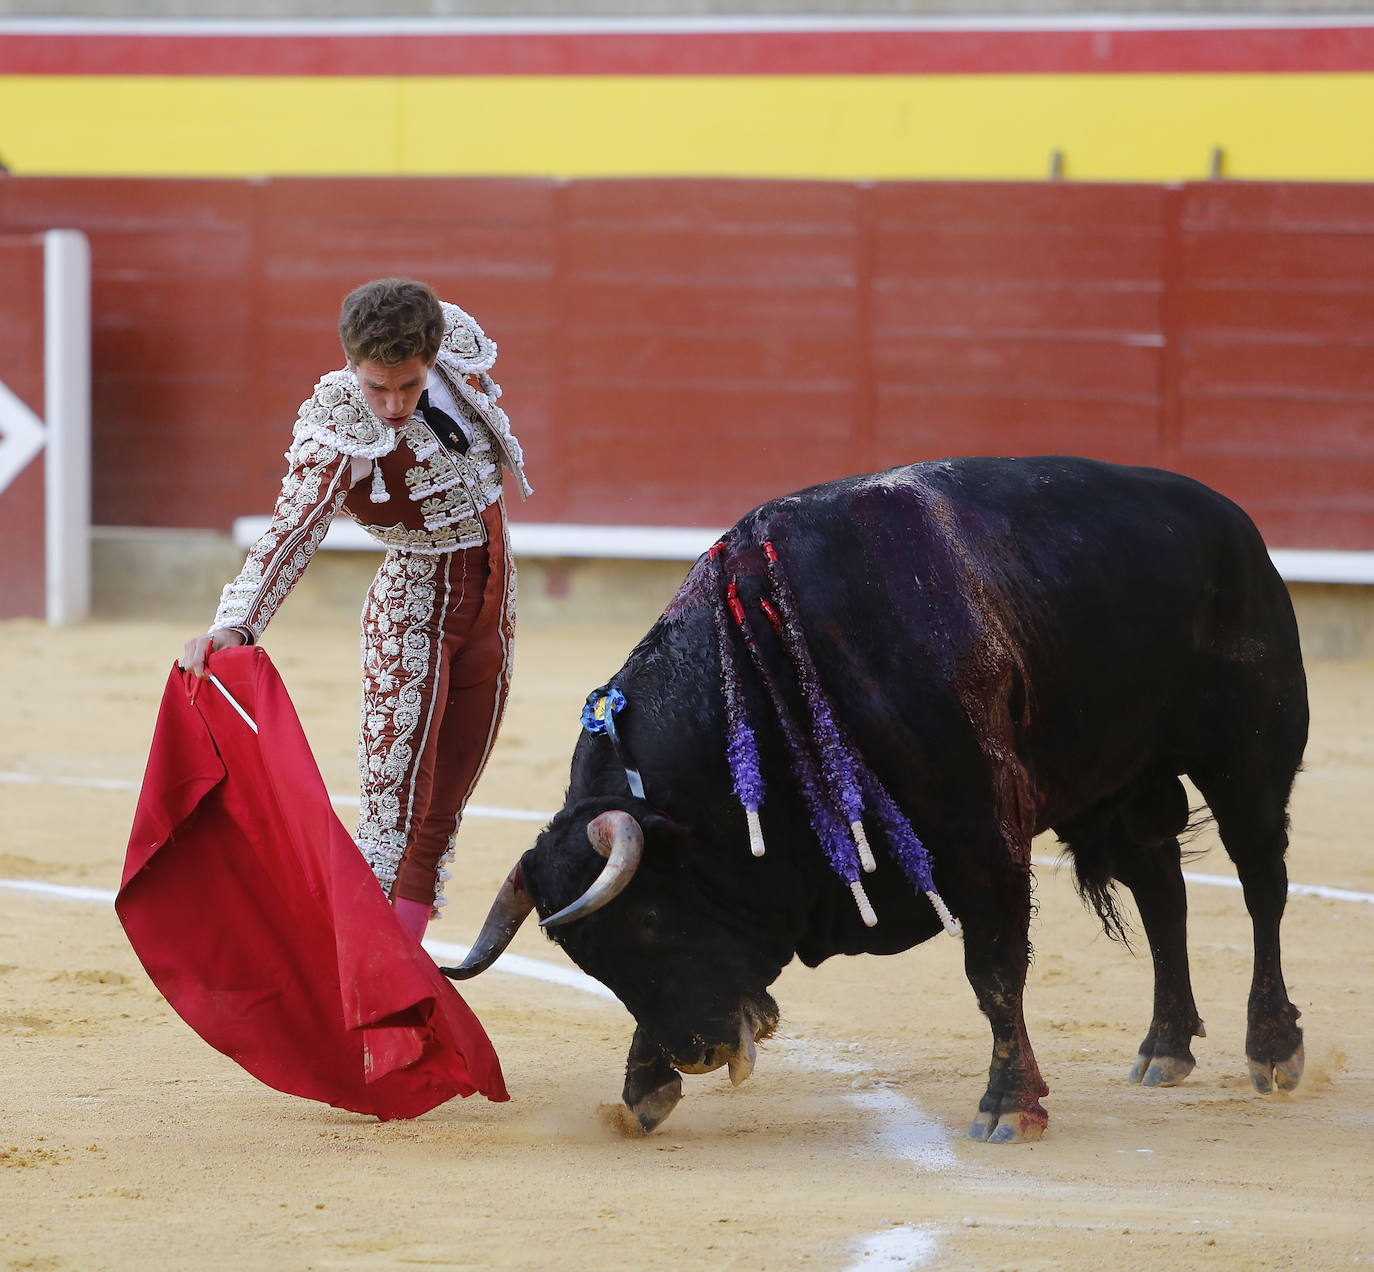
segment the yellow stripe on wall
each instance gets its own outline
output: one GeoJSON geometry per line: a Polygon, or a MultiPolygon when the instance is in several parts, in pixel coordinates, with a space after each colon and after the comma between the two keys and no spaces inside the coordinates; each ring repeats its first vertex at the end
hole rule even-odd
{"type": "Polygon", "coordinates": [[[717,176],[840,179],[1040,179],[1055,148],[1064,152],[1067,178],[1166,181],[1204,176],[1213,146],[1223,147],[1227,176],[1256,179],[1374,180],[1374,74],[1171,75],[333,78],[0,76],[0,157],[16,174],[130,176],[376,175],[717,176]]]}

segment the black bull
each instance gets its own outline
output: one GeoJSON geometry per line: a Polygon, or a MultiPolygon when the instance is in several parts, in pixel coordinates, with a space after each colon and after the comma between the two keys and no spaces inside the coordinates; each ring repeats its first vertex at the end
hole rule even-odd
{"type": "MultiPolygon", "coordinates": [[[[1287,802],[1308,733],[1306,686],[1292,604],[1252,522],[1229,500],[1182,476],[1067,457],[938,461],[830,483],[762,505],[724,536],[724,569],[754,614],[764,585],[763,540],[777,544],[825,691],[842,725],[927,845],[937,889],[962,924],[966,973],[993,1031],[993,1059],[970,1135],[999,1142],[1038,1138],[1048,1119],[1039,1099],[1047,1093],[1023,1022],[1022,995],[1028,966],[1032,835],[1053,828],[1072,856],[1079,887],[1110,931],[1121,929],[1113,897],[1116,880],[1133,894],[1154,961],[1154,1011],[1129,1077],[1148,1086],[1178,1083],[1194,1068],[1191,1039],[1204,1033],[1190,985],[1179,837],[1190,817],[1182,773],[1203,793],[1242,884],[1255,938],[1245,1054],[1257,1089],[1292,1088],[1302,1072],[1302,1035],[1281,974],[1279,929],[1286,898],[1287,802]]],[[[869,928],[818,847],[769,703],[732,628],[768,790],[761,812],[767,855],[751,857],[744,817],[730,785],[716,628],[716,575],[705,557],[614,679],[629,701],[618,722],[624,753],[643,773],[645,799],[629,794],[624,764],[604,735],[583,734],[575,750],[566,804],[514,868],[458,977],[475,974],[493,961],[531,907],[546,919],[581,897],[549,932],[578,965],[613,990],[636,1018],[623,1096],[646,1131],[663,1119],[681,1096],[681,1074],[728,1066],[740,1082],[779,1015],[767,989],[794,954],[810,967],[835,954],[901,952],[942,930],[929,901],[907,883],[876,835],[877,871],[863,879],[879,921],[869,928]]],[[[762,654],[803,711],[782,643],[766,623],[755,623],[762,654]]]]}

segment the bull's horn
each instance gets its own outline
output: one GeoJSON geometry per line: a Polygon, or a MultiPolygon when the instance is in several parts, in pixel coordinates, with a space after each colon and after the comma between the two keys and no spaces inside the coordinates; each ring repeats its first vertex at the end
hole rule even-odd
{"type": "Polygon", "coordinates": [[[751,1076],[756,1060],[756,1045],[748,1012],[742,1010],[740,1014],[739,1036],[737,1049],[729,1060],[729,1074],[732,1085],[739,1086],[751,1076]]]}
{"type": "Polygon", "coordinates": [[[557,926],[591,913],[605,906],[627,886],[639,865],[643,851],[643,830],[637,821],[625,811],[613,810],[600,815],[587,825],[588,838],[593,848],[607,860],[598,877],[582,896],[542,922],[541,927],[557,926]]]}
{"type": "Polygon", "coordinates": [[[451,979],[464,980],[475,976],[487,969],[507,947],[524,920],[534,907],[533,899],[524,884],[518,862],[505,880],[477,937],[463,961],[456,967],[440,967],[440,971],[451,979]]]}

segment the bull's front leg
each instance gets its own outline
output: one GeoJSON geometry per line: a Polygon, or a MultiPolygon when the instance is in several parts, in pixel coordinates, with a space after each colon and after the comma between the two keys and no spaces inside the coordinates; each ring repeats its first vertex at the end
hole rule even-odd
{"type": "Polygon", "coordinates": [[[640,1028],[636,1028],[627,1057],[626,1076],[622,1096],[625,1105],[636,1120],[641,1131],[646,1134],[655,1129],[671,1112],[682,1096],[682,1082],[680,1074],[674,1069],[666,1053],[640,1028]]]}
{"type": "Polygon", "coordinates": [[[992,1029],[993,1050],[987,1087],[969,1131],[970,1139],[995,1143],[1018,1143],[1041,1139],[1049,1118],[1039,1100],[1049,1092],[1039,1070],[1024,1022],[1023,995],[1029,961],[1030,873],[1007,863],[1008,877],[980,891],[979,900],[960,915],[964,930],[966,973],[992,1029]]]}

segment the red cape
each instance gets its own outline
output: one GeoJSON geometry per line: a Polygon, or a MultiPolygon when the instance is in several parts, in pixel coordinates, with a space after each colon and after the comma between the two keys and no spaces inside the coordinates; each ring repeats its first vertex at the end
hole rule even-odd
{"type": "Polygon", "coordinates": [[[333,808],[286,690],[264,650],[257,647],[222,650],[213,656],[213,672],[259,727],[256,735],[217,687],[173,668],[166,686],[132,830],[115,911],[146,971],[174,1009],[201,1037],[273,1088],[385,1119],[416,1117],[455,1096],[481,1092],[496,1102],[509,1099],[494,1049],[474,1014],[399,919],[333,808]]]}

